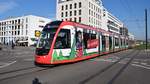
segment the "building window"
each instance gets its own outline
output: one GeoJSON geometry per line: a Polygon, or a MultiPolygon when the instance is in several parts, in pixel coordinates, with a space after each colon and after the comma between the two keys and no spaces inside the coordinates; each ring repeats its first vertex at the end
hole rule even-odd
{"type": "Polygon", "coordinates": [[[20,19],[18,19],[18,23],[20,24],[20,19]]]}
{"type": "MultiPolygon", "coordinates": [[[[28,18],[26,18],[26,22],[28,22],[28,18]]],[[[15,20],[15,23],[17,23],[17,20],[15,20]]]]}
{"type": "Polygon", "coordinates": [[[18,35],[20,35],[20,31],[18,31],[18,35]]]}
{"type": "Polygon", "coordinates": [[[70,4],[70,9],[72,9],[72,4],[70,4]]]}
{"type": "Polygon", "coordinates": [[[67,11],[65,16],[67,17],[68,16],[68,12],[67,11]]]}
{"type": "Polygon", "coordinates": [[[93,11],[91,11],[91,15],[93,16],[93,11]]]}
{"type": "Polygon", "coordinates": [[[70,18],[70,21],[72,21],[72,18],[70,18]]]}
{"type": "Polygon", "coordinates": [[[75,17],[77,15],[77,11],[75,9],[74,14],[75,17]]]}
{"type": "Polygon", "coordinates": [[[96,14],[96,18],[98,18],[98,14],[96,14]]]}
{"type": "Polygon", "coordinates": [[[26,30],[26,36],[28,34],[28,30],[26,30]]]}
{"type": "Polygon", "coordinates": [[[81,15],[81,10],[79,10],[79,15],[81,15]]]}
{"type": "Polygon", "coordinates": [[[83,7],[82,6],[81,2],[79,2],[79,8],[83,7]]]}
{"type": "Polygon", "coordinates": [[[93,23],[93,18],[91,18],[91,22],[93,23]]]}
{"type": "Polygon", "coordinates": [[[81,24],[81,17],[79,17],[79,21],[81,24]]]}
{"type": "Polygon", "coordinates": [[[63,15],[63,11],[61,14],[61,17],[63,17],[64,13],[63,15]]]}
{"type": "Polygon", "coordinates": [[[62,6],[62,10],[64,10],[64,6],[62,6]]]}
{"type": "Polygon", "coordinates": [[[68,5],[66,5],[66,10],[68,10],[68,5]]]}
{"type": "Polygon", "coordinates": [[[16,36],[16,32],[15,30],[15,34],[16,36]]]}
{"type": "Polygon", "coordinates": [[[91,8],[93,9],[93,4],[91,4],[91,8]]]}
{"type": "MultiPolygon", "coordinates": [[[[26,23],[26,28],[27,30],[28,26],[26,23]]],[[[16,30],[16,25],[15,28],[16,30]]]]}
{"type": "Polygon", "coordinates": [[[72,11],[70,11],[70,16],[72,16],[72,11]]]}
{"type": "Polygon", "coordinates": [[[77,18],[75,16],[74,21],[75,22],[77,22],[77,18]]]}
{"type": "MultiPolygon", "coordinates": [[[[26,23],[28,23],[28,18],[26,18],[26,23]]],[[[16,24],[16,21],[15,22],[16,24]]]]}
{"type": "Polygon", "coordinates": [[[75,3],[74,6],[74,8],[77,8],[77,3],[75,3]]]}

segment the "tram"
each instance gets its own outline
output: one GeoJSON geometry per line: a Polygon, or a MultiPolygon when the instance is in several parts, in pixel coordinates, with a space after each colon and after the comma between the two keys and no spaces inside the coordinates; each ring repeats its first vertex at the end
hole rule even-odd
{"type": "Polygon", "coordinates": [[[86,25],[78,23],[65,21],[54,21],[47,24],[46,25],[43,29],[38,42],[37,44],[35,56],[35,63],[38,64],[46,64],[51,65],[68,63],[75,62],[92,58],[105,54],[127,49],[128,47],[128,37],[119,35],[120,34],[111,33],[102,29],[98,28],[96,28],[86,25]]]}

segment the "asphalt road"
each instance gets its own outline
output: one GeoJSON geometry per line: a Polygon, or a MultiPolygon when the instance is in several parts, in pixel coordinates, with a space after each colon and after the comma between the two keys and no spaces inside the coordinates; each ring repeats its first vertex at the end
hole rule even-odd
{"type": "Polygon", "coordinates": [[[110,54],[92,59],[87,60],[80,62],[75,63],[56,66],[52,66],[40,67],[35,66],[33,62],[34,60],[34,48],[32,47],[27,47],[23,48],[21,47],[17,47],[13,50],[9,47],[4,47],[2,51],[0,51],[0,84],[150,84],[150,79],[149,81],[150,75],[150,51],[138,50],[129,50],[116,53],[110,54]]]}

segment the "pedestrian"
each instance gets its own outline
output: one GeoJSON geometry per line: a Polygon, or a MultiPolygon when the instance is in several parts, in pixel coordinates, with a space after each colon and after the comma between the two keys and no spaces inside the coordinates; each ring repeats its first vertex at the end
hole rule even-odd
{"type": "Polygon", "coordinates": [[[13,50],[15,46],[12,40],[12,48],[13,50]]]}

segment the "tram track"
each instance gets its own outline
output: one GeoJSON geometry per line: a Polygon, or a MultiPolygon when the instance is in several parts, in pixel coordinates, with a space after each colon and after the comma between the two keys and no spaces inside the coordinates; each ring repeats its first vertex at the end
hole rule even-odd
{"type": "Polygon", "coordinates": [[[14,73],[15,72],[27,70],[37,68],[34,66],[32,67],[28,67],[15,70],[8,71],[4,72],[0,72],[0,75],[2,75],[10,73],[14,73]]]}
{"type": "Polygon", "coordinates": [[[14,70],[6,72],[0,73],[1,77],[0,75],[0,81],[2,81],[14,78],[26,75],[35,73],[48,70],[56,66],[52,66],[50,67],[30,67],[16,70],[14,70]]]}
{"type": "MultiPolygon", "coordinates": [[[[12,70],[3,72],[0,72],[0,81],[4,81],[5,80],[14,78],[28,74],[29,74],[42,71],[49,69],[50,69],[50,67],[48,68],[43,67],[31,66],[32,67],[27,67],[19,69],[12,70]]],[[[7,50],[7,53],[4,55],[11,55],[11,57],[15,56],[14,52],[12,51],[14,50],[7,50]]],[[[7,59],[10,58],[9,56],[7,59]]],[[[12,58],[15,59],[17,58],[12,58]]],[[[6,59],[6,58],[5,57],[5,59],[6,59]]]]}
{"type": "Polygon", "coordinates": [[[113,84],[114,80],[118,77],[119,74],[123,72],[123,71],[131,62],[134,58],[134,57],[140,53],[139,51],[135,51],[133,50],[129,52],[128,53],[123,55],[120,59],[113,63],[100,70],[92,75],[88,77],[84,80],[80,81],[79,84],[85,84],[90,81],[96,77],[101,75],[101,74],[105,72],[111,68],[115,65],[119,63],[120,61],[124,59],[128,56],[132,56],[130,60],[123,66],[115,76],[116,77],[114,77],[107,83],[109,84],[113,84]]]}
{"type": "Polygon", "coordinates": [[[141,51],[138,52],[134,55],[133,55],[129,61],[122,67],[119,71],[108,83],[109,84],[113,84],[114,82],[119,76],[128,66],[133,60],[136,56],[138,56],[141,51]]]}
{"type": "MultiPolygon", "coordinates": [[[[54,67],[55,67],[57,66],[45,67],[41,67],[31,66],[33,67],[28,67],[15,70],[8,71],[0,73],[1,77],[0,75],[0,81],[2,81],[10,79],[15,78],[26,75],[40,72],[48,70],[54,67]]],[[[118,53],[111,53],[115,55],[120,54],[124,54],[120,52],[116,52],[118,53]]],[[[126,52],[123,53],[126,54],[126,52]]],[[[102,70],[105,71],[105,70],[106,69],[102,70]]],[[[131,52],[131,51],[130,50],[130,52],[131,52]]]]}

